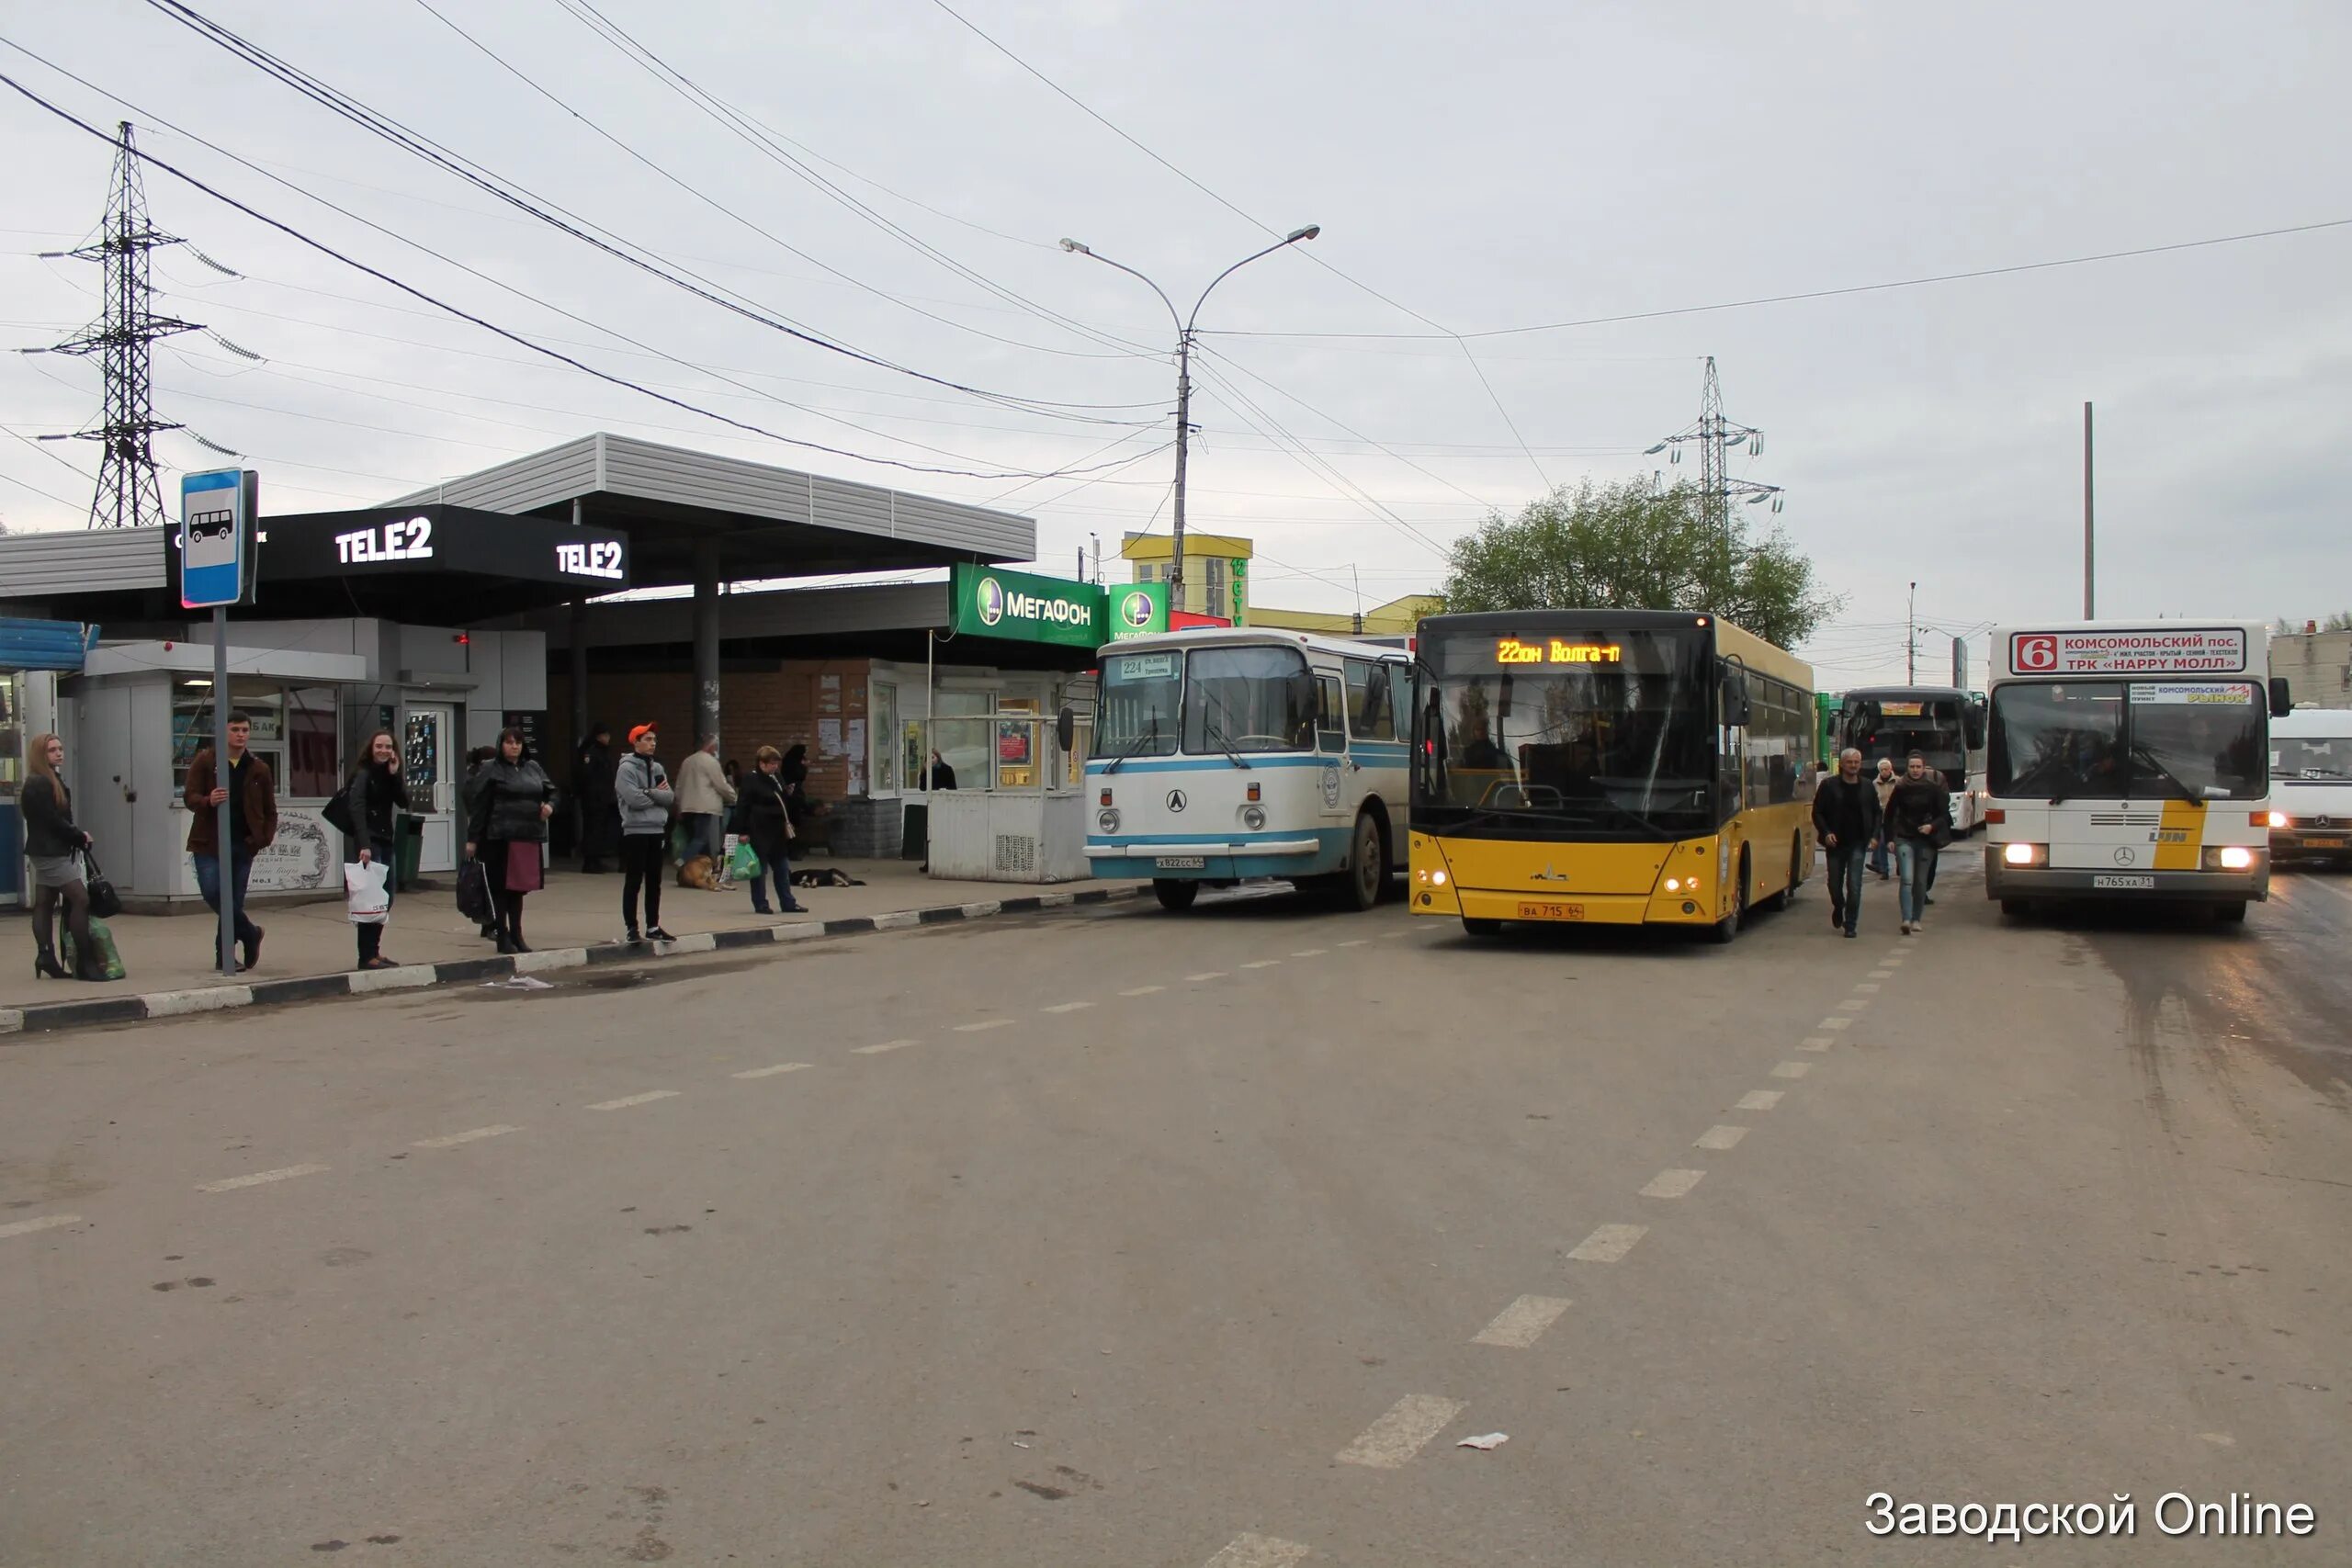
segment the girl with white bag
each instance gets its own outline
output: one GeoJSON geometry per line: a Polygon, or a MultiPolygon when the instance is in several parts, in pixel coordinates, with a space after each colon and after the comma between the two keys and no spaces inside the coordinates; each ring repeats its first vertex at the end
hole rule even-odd
{"type": "Polygon", "coordinates": [[[398,966],[381,953],[381,942],[391,903],[396,809],[402,796],[398,746],[390,731],[375,731],[356,762],[345,789],[354,829],[345,841],[356,847],[356,860],[344,865],[347,913],[355,927],[359,968],[367,971],[398,966]]]}

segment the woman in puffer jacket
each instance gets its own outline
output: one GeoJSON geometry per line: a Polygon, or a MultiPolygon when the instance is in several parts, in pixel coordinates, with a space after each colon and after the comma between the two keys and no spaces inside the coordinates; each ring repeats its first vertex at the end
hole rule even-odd
{"type": "Polygon", "coordinates": [[[500,953],[530,953],[523,939],[522,912],[524,897],[542,886],[542,847],[548,838],[548,820],[553,813],[556,790],[537,761],[525,758],[526,741],[519,730],[510,728],[500,732],[498,755],[484,763],[475,780],[473,804],[469,821],[467,853],[483,863],[493,901],[500,953]]]}

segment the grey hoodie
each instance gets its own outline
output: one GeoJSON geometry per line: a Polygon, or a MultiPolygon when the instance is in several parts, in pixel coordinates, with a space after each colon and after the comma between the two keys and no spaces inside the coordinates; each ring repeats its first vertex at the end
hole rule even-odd
{"type": "Polygon", "coordinates": [[[660,834],[665,828],[675,795],[659,761],[632,752],[620,760],[616,777],[616,789],[623,835],[660,834]]]}

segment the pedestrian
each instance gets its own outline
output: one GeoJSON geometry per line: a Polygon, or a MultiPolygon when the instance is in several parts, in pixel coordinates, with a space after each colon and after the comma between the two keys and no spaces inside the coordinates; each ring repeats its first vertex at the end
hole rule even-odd
{"type": "Polygon", "coordinates": [[[628,732],[632,753],[621,759],[615,779],[620,827],[620,861],[625,874],[623,902],[626,942],[675,940],[659,925],[663,840],[675,795],[664,769],[655,756],[659,742],[655,725],[640,724],[628,732]],[[644,922],[641,939],[637,908],[640,886],[643,890],[644,922]]]}
{"type": "MultiPolygon", "coordinates": [[[[930,751],[924,773],[925,788],[932,790],[955,791],[957,787],[956,776],[952,767],[946,763],[936,748],[930,751]]],[[[919,874],[927,875],[929,867],[927,856],[919,867],[919,874]]]]}
{"type": "Polygon", "coordinates": [[[38,978],[68,978],[67,971],[57,960],[52,935],[54,910],[63,904],[65,931],[73,940],[75,962],[73,978],[104,982],[107,966],[95,945],[90,923],[89,898],[80,859],[93,845],[93,837],[74,822],[70,792],[63,780],[64,747],[54,733],[33,737],[28,755],[28,773],[18,800],[26,822],[26,851],[33,881],[32,921],[36,942],[35,971],[38,978]]]}
{"type": "Polygon", "coordinates": [[[356,864],[381,863],[386,869],[387,920],[356,922],[357,968],[370,970],[396,967],[396,962],[382,955],[381,943],[394,890],[396,859],[395,813],[404,795],[397,741],[389,730],[374,731],[354,761],[345,786],[356,834],[356,864]]]}
{"type": "Polygon", "coordinates": [[[785,751],[777,774],[784,786],[788,805],[789,818],[795,829],[795,837],[800,837],[808,820],[809,804],[806,790],[808,770],[806,761],[807,746],[801,743],[795,743],[785,751]]]}
{"type": "Polygon", "coordinates": [[[740,793],[743,782],[740,763],[736,759],[729,758],[723,764],[723,773],[727,782],[740,793]]]}
{"type": "Polygon", "coordinates": [[[749,881],[752,908],[760,914],[805,912],[793,889],[787,843],[793,835],[786,797],[780,777],[781,755],[774,746],[762,745],[755,754],[755,772],[745,780],[741,793],[746,834],[762,868],[749,881]],[[769,909],[765,885],[774,882],[777,911],[769,909]]]}
{"type": "Polygon", "coordinates": [[[1881,757],[1877,761],[1873,784],[1882,814],[1880,829],[1871,840],[1870,865],[1883,882],[1889,879],[1889,846],[1884,829],[1883,814],[1886,804],[1899,780],[1894,761],[1890,758],[1881,757]]]}
{"type": "Polygon", "coordinates": [[[1906,773],[1890,797],[1885,821],[1887,833],[1894,846],[1898,876],[1898,894],[1903,932],[1907,935],[1923,929],[1925,879],[1929,864],[1949,835],[1949,796],[1939,776],[1928,772],[1922,754],[1914,751],[1906,759],[1906,773]]]}
{"type": "Polygon", "coordinates": [[[1880,812],[1875,789],[1862,775],[1862,755],[1859,749],[1849,748],[1840,753],[1838,774],[1823,782],[1816,791],[1812,809],[1814,826],[1827,853],[1831,924],[1848,938],[1856,937],[1867,846],[1879,829],[1880,812]]]}
{"type": "Polygon", "coordinates": [[[581,870],[582,874],[605,874],[611,869],[608,862],[618,857],[619,818],[613,780],[618,761],[613,750],[611,728],[601,720],[591,724],[588,739],[578,749],[573,758],[572,797],[581,821],[580,837],[581,870]]]}
{"type": "MultiPolygon", "coordinates": [[[[469,825],[473,820],[481,790],[486,783],[483,771],[487,763],[499,754],[495,745],[472,748],[465,757],[466,773],[458,789],[461,824],[469,825]]],[[[480,924],[479,934],[483,940],[495,942],[502,936],[500,926],[494,916],[480,924]]]]}
{"type": "Polygon", "coordinates": [[[229,715],[226,778],[221,777],[212,747],[199,750],[191,761],[185,780],[184,799],[192,818],[186,848],[192,856],[200,893],[207,907],[219,913],[222,885],[221,847],[219,842],[218,807],[232,802],[228,875],[234,897],[234,937],[241,953],[240,971],[255,968],[265,931],[249,916],[247,891],[254,858],[275,840],[278,825],[273,777],[266,764],[248,751],[252,718],[241,709],[229,715]]]}
{"type": "Polygon", "coordinates": [[[500,733],[498,753],[482,766],[469,821],[466,854],[483,863],[498,929],[498,950],[502,954],[531,952],[523,938],[522,915],[525,897],[543,886],[542,853],[557,792],[537,761],[526,756],[526,739],[517,728],[508,728],[500,733]]]}
{"type": "Polygon", "coordinates": [[[700,736],[697,749],[683,762],[677,778],[676,797],[680,820],[685,833],[686,859],[697,853],[709,855],[715,863],[714,889],[728,886],[722,851],[725,810],[735,803],[739,794],[724,774],[717,752],[719,739],[714,733],[700,736]]]}

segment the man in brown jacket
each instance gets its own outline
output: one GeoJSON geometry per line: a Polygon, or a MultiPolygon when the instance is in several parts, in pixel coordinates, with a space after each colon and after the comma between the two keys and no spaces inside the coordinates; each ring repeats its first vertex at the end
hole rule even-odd
{"type": "Polygon", "coordinates": [[[273,778],[266,763],[246,751],[252,727],[249,716],[241,710],[231,713],[227,728],[229,749],[228,781],[216,777],[215,753],[209,747],[198,751],[188,768],[184,794],[192,819],[186,849],[191,853],[204,902],[218,915],[221,883],[217,807],[232,799],[232,823],[236,838],[231,848],[231,873],[235,891],[235,938],[241,949],[241,970],[250,971],[256,965],[264,931],[251,920],[247,909],[247,887],[254,856],[274,840],[277,827],[273,778]]]}

